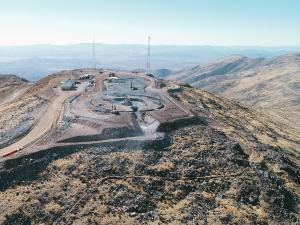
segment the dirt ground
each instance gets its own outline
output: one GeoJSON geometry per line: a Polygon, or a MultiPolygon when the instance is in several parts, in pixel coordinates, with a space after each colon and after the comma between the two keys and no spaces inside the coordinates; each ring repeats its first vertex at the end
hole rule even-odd
{"type": "MultiPolygon", "coordinates": [[[[295,224],[299,223],[299,199],[300,195],[299,176],[299,152],[295,151],[297,136],[280,124],[270,121],[259,113],[201,90],[182,86],[180,91],[173,93],[175,100],[194,114],[198,120],[167,123],[159,129],[170,137],[171,142],[167,148],[156,144],[146,149],[142,147],[130,150],[125,148],[119,149],[113,147],[107,148],[99,146],[91,147],[73,154],[62,156],[47,155],[31,162],[24,159],[27,164],[22,170],[31,176],[16,177],[15,184],[4,187],[0,193],[0,222],[4,224],[16,224],[20,222],[27,224],[295,224]]],[[[0,178],[4,179],[4,173],[1,173],[0,178]]]]}
{"type": "MultiPolygon", "coordinates": [[[[81,69],[83,70],[64,71],[52,75],[45,78],[28,88],[27,95],[19,100],[21,106],[15,107],[11,104],[0,107],[4,114],[3,119],[8,119],[9,112],[13,110],[20,115],[30,116],[26,127],[20,131],[19,136],[12,136],[9,141],[7,147],[2,147],[1,154],[3,155],[19,149],[20,151],[11,155],[14,157],[35,151],[35,148],[41,149],[40,145],[47,147],[47,145],[51,146],[55,143],[62,140],[75,140],[76,138],[82,140],[85,136],[87,141],[101,139],[105,136],[108,140],[114,138],[113,135],[104,134],[110,129],[110,133],[114,134],[116,138],[135,135],[140,135],[141,129],[130,105],[126,106],[121,104],[114,106],[119,114],[112,113],[111,108],[112,103],[108,102],[104,104],[100,101],[103,112],[95,111],[93,99],[107,89],[104,84],[110,75],[122,79],[133,78],[144,82],[146,86],[146,90],[131,90],[128,96],[133,99],[139,99],[140,103],[139,110],[154,111],[147,113],[160,123],[164,122],[192,116],[192,114],[178,103],[175,99],[169,97],[167,89],[159,89],[155,87],[155,78],[149,77],[142,74],[136,74],[129,72],[116,72],[108,70],[99,70],[81,69]],[[76,90],[64,91],[60,89],[61,82],[70,79],[77,79],[84,74],[88,74],[92,75],[95,83],[93,87],[89,87],[91,80],[82,80],[78,82],[76,90]],[[143,97],[142,94],[149,95],[158,96],[161,100],[162,107],[158,104],[152,101],[151,97],[143,97]],[[26,107],[34,107],[39,110],[33,114],[29,115],[26,111],[26,107]],[[120,111],[121,107],[130,108],[130,110],[120,111]],[[23,101],[28,97],[28,105],[23,101]],[[33,98],[37,103],[33,105],[33,98]],[[11,107],[10,111],[5,109],[11,107]],[[37,108],[37,104],[42,105],[37,108]]],[[[17,128],[13,124],[7,124],[6,128],[15,132],[17,128]]],[[[21,119],[14,118],[11,122],[16,123],[21,119]]]]}

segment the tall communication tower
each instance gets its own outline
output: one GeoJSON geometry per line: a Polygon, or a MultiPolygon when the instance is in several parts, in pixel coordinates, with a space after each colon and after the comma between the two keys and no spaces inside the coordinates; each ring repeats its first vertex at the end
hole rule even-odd
{"type": "Polygon", "coordinates": [[[96,50],[95,43],[95,39],[93,36],[92,51],[92,68],[95,69],[96,69],[96,50]]]}
{"type": "Polygon", "coordinates": [[[151,51],[150,53],[151,38],[152,37],[148,36],[148,41],[147,52],[146,67],[146,74],[151,74],[151,69],[150,65],[151,67],[150,60],[150,55],[151,51]]]}

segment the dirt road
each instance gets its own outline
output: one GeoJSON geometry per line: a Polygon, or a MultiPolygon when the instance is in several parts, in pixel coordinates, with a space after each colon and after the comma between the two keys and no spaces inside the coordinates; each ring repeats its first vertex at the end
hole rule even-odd
{"type": "Polygon", "coordinates": [[[165,89],[157,88],[154,87],[154,81],[152,81],[152,85],[147,86],[146,90],[150,92],[159,94],[162,99],[166,99],[173,104],[178,108],[183,111],[186,115],[187,116],[193,116],[191,112],[183,107],[179,102],[174,99],[175,98],[170,97],[169,93],[165,89]]]}
{"type": "MultiPolygon", "coordinates": [[[[87,146],[91,145],[112,144],[124,141],[134,141],[141,142],[155,140],[164,139],[164,135],[160,133],[156,133],[152,134],[146,135],[121,138],[109,139],[97,141],[78,142],[60,143],[55,143],[48,145],[43,145],[30,149],[28,148],[14,154],[14,157],[18,157],[34,153],[43,150],[58,147],[87,146]]],[[[6,160],[5,159],[5,158],[0,159],[0,163],[6,160]]]]}
{"type": "MultiPolygon", "coordinates": [[[[79,94],[83,91],[86,86],[88,82],[85,82],[79,85],[77,91],[63,91],[59,88],[53,89],[55,93],[55,97],[51,99],[46,110],[33,127],[31,131],[26,135],[15,143],[0,150],[0,157],[15,150],[20,149],[24,149],[20,153],[28,151],[30,146],[40,140],[53,129],[56,125],[60,118],[61,113],[64,108],[64,103],[67,99],[71,97],[79,94]]],[[[165,89],[160,89],[154,88],[154,79],[148,79],[150,84],[146,89],[151,93],[159,94],[166,105],[171,106],[176,109],[180,113],[174,113],[175,117],[173,118],[182,117],[186,117],[191,116],[191,113],[186,109],[178,102],[174,99],[170,97],[165,89]]],[[[100,88],[103,77],[97,79],[98,84],[98,88],[100,88]]],[[[142,137],[145,138],[150,138],[148,137],[142,137]]]]}
{"type": "Polygon", "coordinates": [[[26,147],[31,144],[35,142],[45,135],[46,133],[50,131],[52,127],[56,124],[59,117],[60,113],[63,108],[63,105],[66,99],[81,92],[81,88],[79,88],[75,91],[61,91],[60,88],[56,88],[58,89],[55,89],[56,97],[52,100],[50,101],[46,111],[43,114],[31,131],[25,136],[15,143],[0,150],[1,155],[17,149],[26,147]]]}

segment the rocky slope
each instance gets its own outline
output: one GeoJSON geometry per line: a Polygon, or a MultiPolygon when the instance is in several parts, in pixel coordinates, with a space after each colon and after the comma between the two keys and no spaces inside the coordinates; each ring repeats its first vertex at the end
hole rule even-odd
{"type": "Polygon", "coordinates": [[[235,102],[224,99],[204,91],[186,86],[181,86],[181,90],[170,94],[195,114],[196,120],[162,124],[159,129],[170,137],[171,143],[168,147],[161,147],[159,144],[137,149],[93,147],[68,155],[46,154],[41,158],[26,157],[8,162],[5,171],[0,172],[0,223],[7,224],[296,224],[300,221],[299,210],[300,187],[299,180],[300,150],[299,136],[292,130],[279,122],[275,122],[258,112],[241,106],[235,102]],[[12,175],[21,170],[22,174],[12,175]]]}
{"type": "Polygon", "coordinates": [[[31,84],[27,81],[14,75],[10,75],[0,76],[0,148],[4,147],[17,140],[29,131],[33,125],[44,111],[47,106],[48,101],[54,96],[53,88],[62,80],[71,76],[71,72],[63,72],[58,75],[55,74],[42,79],[35,84],[31,84]]]}
{"type": "Polygon", "coordinates": [[[11,99],[13,99],[13,94],[18,92],[21,89],[28,87],[29,85],[28,81],[24,79],[14,75],[0,75],[0,105],[3,104],[11,99]],[[9,99],[10,95],[12,97],[9,99]]]}
{"type": "Polygon", "coordinates": [[[295,127],[300,131],[300,123],[299,125],[300,112],[300,53],[280,56],[272,59],[263,59],[261,58],[253,59],[241,56],[233,56],[217,62],[184,70],[171,75],[167,78],[172,79],[182,80],[189,83],[193,86],[203,88],[210,91],[239,101],[245,103],[256,106],[263,107],[271,112],[275,112],[292,125],[296,125],[295,127]],[[285,112],[288,108],[290,113],[285,112]]]}

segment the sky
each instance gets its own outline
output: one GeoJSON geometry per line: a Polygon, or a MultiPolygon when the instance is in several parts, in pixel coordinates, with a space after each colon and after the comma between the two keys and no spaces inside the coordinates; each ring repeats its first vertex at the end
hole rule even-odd
{"type": "Polygon", "coordinates": [[[159,44],[237,46],[300,46],[300,0],[294,0],[0,0],[0,45],[56,44],[67,44],[91,42],[93,38],[100,43],[123,44],[145,44],[149,34],[151,36],[152,44],[161,45],[159,44]]]}

